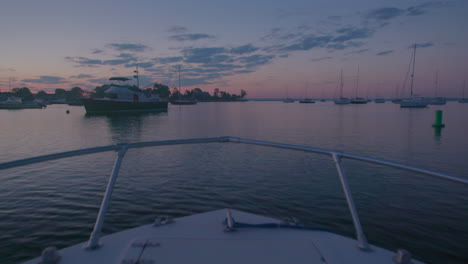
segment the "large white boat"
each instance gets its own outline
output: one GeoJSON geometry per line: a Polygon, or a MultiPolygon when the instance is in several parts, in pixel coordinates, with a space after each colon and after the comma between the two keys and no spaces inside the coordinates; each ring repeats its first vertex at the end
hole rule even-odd
{"type": "Polygon", "coordinates": [[[105,98],[85,98],[81,100],[88,114],[110,113],[115,112],[128,112],[167,111],[168,102],[160,99],[158,95],[147,96],[141,92],[135,91],[125,87],[113,86],[105,91],[105,98]]]}
{"type": "MultiPolygon", "coordinates": [[[[87,114],[100,114],[105,113],[128,112],[138,112],[161,111],[167,111],[168,106],[168,102],[160,99],[159,95],[154,94],[149,96],[141,92],[139,88],[139,83],[138,66],[134,72],[136,74],[134,77],[137,81],[137,85],[135,90],[129,88],[124,86],[110,86],[105,92],[104,98],[85,98],[81,99],[87,114]]],[[[123,77],[114,77],[109,79],[110,80],[126,81],[130,79],[123,77]]]]}
{"type": "Polygon", "coordinates": [[[93,230],[88,241],[60,250],[53,247],[46,248],[41,256],[24,263],[58,263],[63,264],[78,263],[236,263],[353,263],[361,263],[416,264],[421,262],[413,259],[408,251],[400,249],[395,252],[369,244],[360,222],[342,163],[343,159],[359,160],[369,163],[394,167],[468,185],[468,179],[431,171],[399,163],[325,149],[232,137],[211,138],[158,141],[123,144],[78,150],[8,162],[0,164],[0,170],[12,168],[47,161],[90,154],[112,151],[117,152],[116,158],[93,230]],[[325,155],[331,157],[335,165],[353,222],[356,234],[356,239],[349,238],[320,227],[304,226],[294,218],[283,221],[231,209],[223,209],[174,219],[158,218],[152,223],[101,237],[101,231],[104,223],[104,219],[123,159],[128,149],[202,143],[239,143],[325,155]]]}

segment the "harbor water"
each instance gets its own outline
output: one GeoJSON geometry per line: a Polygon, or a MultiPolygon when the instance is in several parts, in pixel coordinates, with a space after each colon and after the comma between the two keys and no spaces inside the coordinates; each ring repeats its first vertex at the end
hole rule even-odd
{"type": "MultiPolygon", "coordinates": [[[[335,105],[331,102],[318,102],[314,104],[251,101],[223,103],[202,103],[186,106],[170,105],[167,112],[153,113],[99,115],[87,116],[82,106],[51,105],[44,109],[0,110],[0,162],[78,149],[115,144],[159,140],[230,136],[339,150],[403,163],[468,178],[468,105],[454,102],[422,109],[402,109],[396,104],[335,105]],[[433,128],[435,110],[443,110],[445,128],[433,128]]],[[[277,218],[296,217],[304,224],[323,226],[350,237],[354,237],[354,229],[333,161],[329,156],[237,144],[212,144],[146,148],[129,150],[124,160],[102,231],[107,234],[150,223],[158,216],[178,217],[223,208],[232,208],[277,218]]],[[[410,251],[415,258],[430,263],[465,263],[468,258],[468,197],[467,186],[406,171],[344,159],[343,163],[365,234],[371,244],[392,250],[402,248],[410,251]]],[[[116,154],[109,152],[46,162],[0,171],[0,263],[16,263],[38,256],[46,246],[66,247],[87,240],[92,229],[116,154]]]]}

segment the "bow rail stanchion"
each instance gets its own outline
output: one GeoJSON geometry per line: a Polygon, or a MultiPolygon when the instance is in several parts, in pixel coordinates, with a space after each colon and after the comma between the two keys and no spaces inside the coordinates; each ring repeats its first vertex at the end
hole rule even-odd
{"type": "Polygon", "coordinates": [[[111,199],[113,188],[119,172],[121,164],[127,150],[127,146],[123,146],[119,151],[116,159],[110,176],[108,182],[105,193],[103,197],[99,212],[96,221],[94,228],[91,234],[88,242],[85,248],[89,250],[95,249],[99,247],[99,240],[104,219],[107,209],[109,203],[111,199]]]}
{"type": "Polygon", "coordinates": [[[369,250],[369,247],[359,219],[358,215],[347,180],[346,175],[341,164],[341,157],[338,153],[333,153],[332,156],[337,169],[340,180],[347,202],[352,218],[355,229],[358,242],[358,247],[363,250],[369,250]]]}

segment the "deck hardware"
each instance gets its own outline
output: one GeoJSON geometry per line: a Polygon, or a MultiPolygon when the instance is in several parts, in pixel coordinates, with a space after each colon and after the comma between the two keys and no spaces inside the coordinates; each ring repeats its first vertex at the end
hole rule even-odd
{"type": "Polygon", "coordinates": [[[47,247],[42,251],[41,258],[41,262],[40,260],[39,264],[56,264],[60,262],[61,256],[60,256],[56,247],[47,247]]]}
{"type": "Polygon", "coordinates": [[[398,249],[393,259],[397,264],[410,264],[412,263],[411,258],[411,253],[404,249],[398,249]]]}
{"type": "Polygon", "coordinates": [[[227,232],[231,232],[236,230],[234,226],[235,222],[235,221],[232,216],[230,209],[228,209],[226,215],[226,217],[224,223],[225,227],[224,231],[227,232]]]}
{"type": "Polygon", "coordinates": [[[281,224],[292,226],[302,226],[302,224],[299,219],[298,219],[294,217],[288,217],[290,218],[286,218],[281,221],[281,224]]]}
{"type": "Polygon", "coordinates": [[[163,217],[157,217],[154,221],[153,226],[157,227],[158,226],[174,223],[175,223],[175,220],[169,217],[161,216],[163,217]]]}

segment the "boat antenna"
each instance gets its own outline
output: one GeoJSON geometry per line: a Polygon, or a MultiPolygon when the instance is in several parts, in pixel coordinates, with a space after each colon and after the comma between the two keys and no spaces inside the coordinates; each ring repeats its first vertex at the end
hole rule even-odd
{"type": "Polygon", "coordinates": [[[413,60],[413,65],[411,77],[410,94],[411,97],[413,97],[413,88],[414,76],[415,66],[415,62],[416,48],[417,44],[414,45],[413,60]]]}
{"type": "Polygon", "coordinates": [[[136,78],[137,82],[137,87],[139,90],[139,75],[138,66],[136,66],[136,71],[135,69],[134,73],[137,74],[132,77],[136,78]]]}

